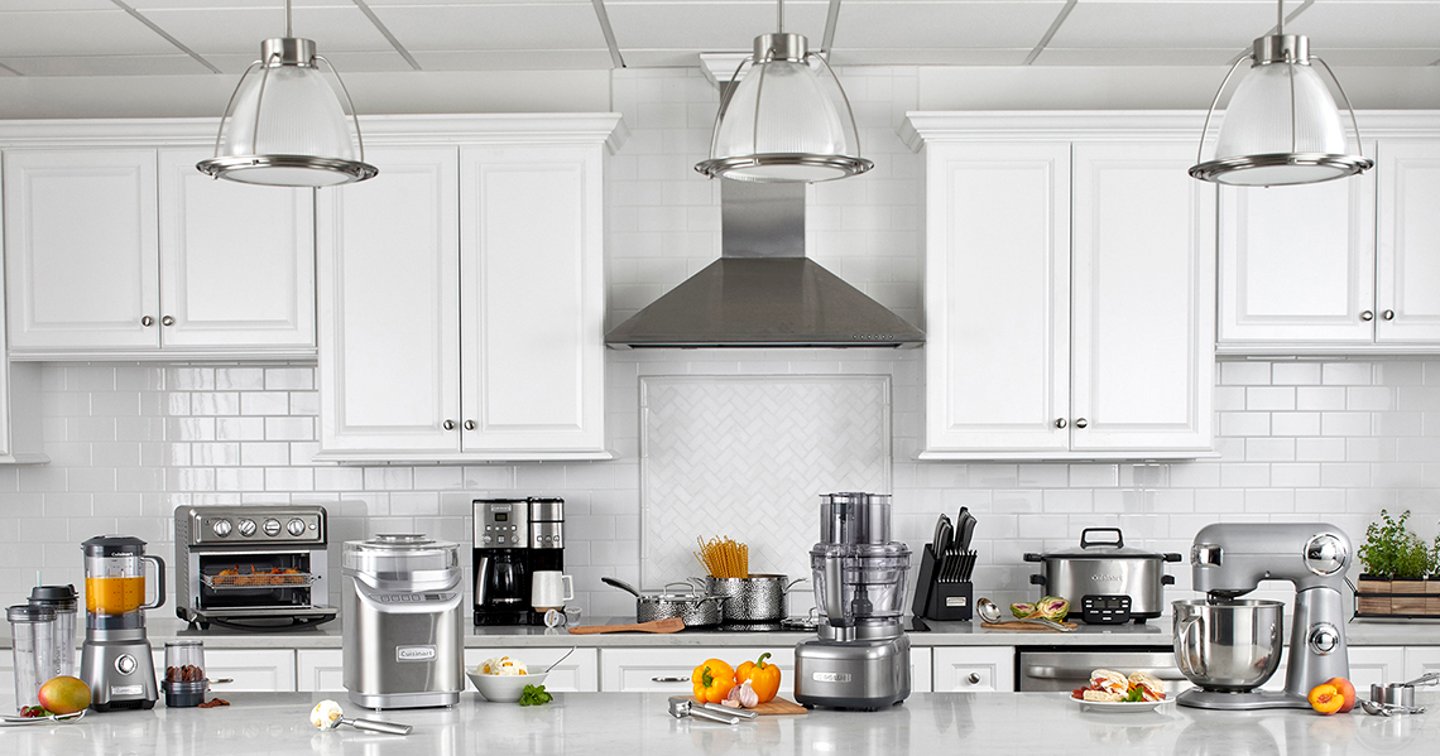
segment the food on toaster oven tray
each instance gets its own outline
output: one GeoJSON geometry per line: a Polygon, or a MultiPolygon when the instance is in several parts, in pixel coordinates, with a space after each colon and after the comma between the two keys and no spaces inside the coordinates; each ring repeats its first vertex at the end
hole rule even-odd
{"type": "Polygon", "coordinates": [[[248,572],[242,573],[239,564],[223,569],[212,579],[213,584],[236,586],[273,586],[293,584],[300,582],[299,576],[304,574],[299,569],[275,567],[268,570],[256,571],[253,565],[247,565],[248,572]]]}
{"type": "Polygon", "coordinates": [[[1092,671],[1088,685],[1072,691],[1071,697],[1078,700],[1097,702],[1156,702],[1165,700],[1164,686],[1161,681],[1148,673],[1137,671],[1127,676],[1117,671],[1106,669],[1097,669],[1092,671]]]}

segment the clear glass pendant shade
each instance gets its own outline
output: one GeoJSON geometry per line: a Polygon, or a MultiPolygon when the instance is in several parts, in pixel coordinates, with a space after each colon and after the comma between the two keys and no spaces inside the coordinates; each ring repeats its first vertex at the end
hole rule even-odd
{"type": "MultiPolygon", "coordinates": [[[[1312,66],[1289,63],[1272,63],[1251,69],[1237,88],[1226,110],[1216,147],[1215,159],[1222,161],[1248,156],[1285,154],[1342,155],[1347,154],[1347,139],[1341,113],[1319,73],[1312,66]]],[[[1258,186],[1317,182],[1350,175],[1343,167],[1323,164],[1263,166],[1230,172],[1217,177],[1221,183],[1258,186]]]]}
{"type": "MultiPolygon", "coordinates": [[[[839,98],[838,86],[818,71],[816,63],[781,60],[751,67],[734,91],[716,136],[715,157],[721,158],[771,154],[858,155],[859,150],[837,105],[839,98]]],[[[840,178],[848,174],[840,168],[821,164],[772,164],[734,168],[726,177],[739,180],[812,182],[840,178]]]]}

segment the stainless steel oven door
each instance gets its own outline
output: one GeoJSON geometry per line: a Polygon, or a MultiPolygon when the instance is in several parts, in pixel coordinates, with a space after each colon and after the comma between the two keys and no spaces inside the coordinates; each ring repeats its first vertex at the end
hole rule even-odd
{"type": "Polygon", "coordinates": [[[1101,648],[1067,651],[1020,651],[1017,689],[1022,692],[1039,691],[1069,691],[1087,685],[1092,670],[1099,668],[1111,669],[1124,674],[1141,671],[1151,674],[1165,683],[1168,695],[1172,695],[1191,686],[1176,665],[1173,651],[1168,649],[1161,651],[1112,651],[1101,648]]]}
{"type": "Polygon", "coordinates": [[[189,587],[196,608],[208,610],[213,614],[225,610],[234,610],[251,615],[257,609],[272,609],[278,613],[329,604],[326,556],[325,549],[257,549],[235,550],[222,551],[190,551],[189,587]]]}

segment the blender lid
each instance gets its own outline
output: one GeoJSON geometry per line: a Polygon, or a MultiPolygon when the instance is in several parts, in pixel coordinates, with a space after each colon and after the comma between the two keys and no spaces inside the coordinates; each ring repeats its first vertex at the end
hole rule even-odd
{"type": "Polygon", "coordinates": [[[59,611],[73,611],[77,609],[78,595],[73,585],[46,585],[33,587],[28,599],[29,603],[36,606],[47,606],[59,611]]]}
{"type": "Polygon", "coordinates": [[[7,619],[13,623],[19,622],[24,623],[43,622],[54,621],[57,616],[53,607],[29,604],[20,605],[13,605],[7,608],[7,619]]]}
{"type": "Polygon", "coordinates": [[[88,555],[109,556],[139,556],[144,554],[146,542],[133,536],[113,535],[99,535],[82,542],[82,548],[88,555]]]}

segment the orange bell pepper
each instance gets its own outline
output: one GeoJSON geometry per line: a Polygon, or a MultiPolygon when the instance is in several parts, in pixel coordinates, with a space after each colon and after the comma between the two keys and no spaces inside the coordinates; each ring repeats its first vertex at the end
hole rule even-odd
{"type": "Polygon", "coordinates": [[[712,658],[695,667],[692,674],[692,685],[695,699],[702,703],[721,703],[736,684],[735,671],[730,665],[721,660],[712,658]]]}
{"type": "Polygon", "coordinates": [[[756,692],[760,703],[765,703],[775,699],[781,683],[781,670],[777,665],[765,663],[771,654],[767,652],[763,654],[754,662],[746,661],[739,666],[736,671],[736,684],[742,684],[747,680],[751,682],[752,689],[756,692]]]}

